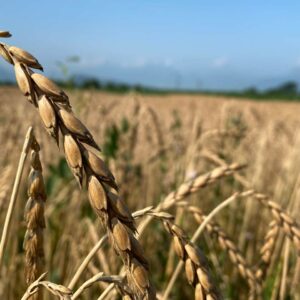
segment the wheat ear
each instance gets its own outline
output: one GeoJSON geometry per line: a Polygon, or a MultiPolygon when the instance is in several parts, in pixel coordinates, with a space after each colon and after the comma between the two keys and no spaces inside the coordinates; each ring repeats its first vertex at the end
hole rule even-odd
{"type": "MultiPolygon", "coordinates": [[[[195,299],[220,300],[222,299],[222,297],[213,281],[209,270],[209,266],[206,257],[201,251],[188,237],[182,228],[173,223],[174,217],[170,214],[166,212],[157,212],[152,207],[148,207],[134,213],[135,217],[140,217],[144,215],[148,215],[152,217],[160,220],[163,224],[167,232],[169,233],[173,240],[174,249],[178,257],[185,265],[185,271],[188,282],[195,287],[195,299]]],[[[163,298],[165,300],[165,294],[163,298]]]]}
{"type": "MultiPolygon", "coordinates": [[[[35,281],[42,273],[44,266],[43,231],[45,227],[44,210],[44,204],[46,200],[46,195],[44,182],[42,174],[42,167],[39,156],[40,147],[33,134],[31,145],[31,168],[28,180],[28,200],[25,207],[25,211],[24,215],[26,224],[26,231],[23,245],[25,252],[25,275],[26,283],[29,285],[35,281]]],[[[31,299],[42,299],[42,294],[38,293],[31,299]]]]}
{"type": "Polygon", "coordinates": [[[298,257],[300,254],[300,229],[298,223],[286,212],[281,208],[281,206],[273,201],[269,200],[268,196],[258,193],[254,193],[254,198],[259,201],[259,202],[270,210],[272,214],[278,225],[282,228],[284,232],[291,240],[294,244],[298,253],[298,257]]]}
{"type": "MultiPolygon", "coordinates": [[[[218,167],[207,173],[200,175],[193,179],[183,182],[179,187],[179,188],[169,193],[163,200],[155,209],[156,212],[169,209],[177,203],[177,202],[209,185],[214,183],[223,178],[231,175],[237,171],[245,167],[246,166],[242,164],[234,163],[234,164],[218,167]]],[[[149,216],[139,225],[138,230],[140,236],[144,231],[153,218],[152,216],[149,216]]]]}
{"type": "Polygon", "coordinates": [[[214,300],[222,299],[210,275],[207,261],[204,255],[196,245],[189,240],[187,236],[181,228],[177,225],[173,224],[169,221],[164,221],[165,228],[173,238],[174,246],[175,251],[177,255],[184,263],[186,276],[189,283],[194,286],[195,290],[195,299],[197,300],[201,299],[214,300]]]}
{"type": "MultiPolygon", "coordinates": [[[[199,238],[206,226],[216,214],[220,213],[219,212],[241,196],[246,196],[253,193],[252,189],[241,193],[235,193],[221,203],[210,212],[194,233],[191,239],[191,242],[195,243],[198,238],[199,238]]],[[[183,266],[182,262],[177,265],[177,266],[169,282],[164,295],[164,300],[167,299],[167,296],[175,282],[175,281],[179,274],[183,266]]],[[[253,294],[251,290],[250,297],[251,295],[250,300],[254,299],[254,292],[253,294]]]]}
{"type": "Polygon", "coordinates": [[[163,208],[167,207],[168,209],[171,204],[172,205],[177,201],[181,200],[186,197],[190,194],[194,193],[203,188],[215,182],[221,178],[231,175],[235,172],[245,167],[245,165],[235,163],[233,164],[219,167],[203,175],[200,175],[194,179],[187,181],[180,185],[180,186],[177,190],[170,193],[165,199],[163,204],[163,208]]]}
{"type": "MultiPolygon", "coordinates": [[[[271,211],[276,221],[278,226],[282,227],[285,233],[291,240],[294,244],[298,252],[298,256],[300,256],[300,231],[299,224],[287,213],[282,209],[280,205],[269,199],[267,195],[259,193],[253,191],[252,196],[271,211]]],[[[221,165],[225,166],[227,163],[216,155],[208,151],[203,151],[203,155],[214,162],[221,165]]],[[[234,174],[239,182],[245,187],[249,187],[250,183],[242,176],[239,174],[234,174]]]]}
{"type": "Polygon", "coordinates": [[[275,245],[278,235],[279,231],[279,227],[278,223],[274,220],[272,220],[269,224],[269,228],[266,234],[265,233],[264,241],[263,245],[260,250],[261,260],[258,266],[255,274],[257,279],[262,283],[264,280],[266,276],[268,268],[270,264],[275,245]]]}
{"type": "MultiPolygon", "coordinates": [[[[227,235],[222,229],[218,223],[214,221],[209,221],[205,227],[205,228],[210,235],[216,237],[221,248],[228,253],[229,257],[231,261],[237,268],[242,277],[245,278],[250,288],[252,293],[257,293],[259,290],[259,286],[255,275],[253,271],[249,266],[246,261],[241,252],[235,244],[227,235]]],[[[195,206],[187,206],[186,209],[193,214],[194,217],[198,224],[202,224],[206,217],[200,208],[195,206]]]]}
{"type": "Polygon", "coordinates": [[[14,65],[16,79],[20,89],[30,102],[37,107],[44,125],[51,136],[58,142],[59,140],[59,131],[62,135],[66,159],[70,168],[80,185],[81,185],[84,177],[86,178],[89,197],[92,206],[106,228],[115,249],[118,254],[122,259],[127,271],[127,279],[130,286],[136,295],[136,299],[155,299],[155,292],[149,278],[148,264],[146,259],[142,253],[140,244],[134,236],[136,230],[134,222],[130,212],[123,200],[116,193],[112,193],[108,190],[112,188],[117,191],[118,187],[112,174],[101,158],[99,153],[100,149],[94,140],[93,136],[85,126],[74,114],[67,95],[53,82],[43,75],[33,72],[31,68],[42,69],[40,63],[30,54],[22,49],[13,47],[0,43],[0,54],[10,63],[14,65]]]}

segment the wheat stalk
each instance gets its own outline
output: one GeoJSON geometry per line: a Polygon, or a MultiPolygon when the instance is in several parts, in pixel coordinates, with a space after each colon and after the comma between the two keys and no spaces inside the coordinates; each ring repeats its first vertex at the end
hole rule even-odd
{"type": "Polygon", "coordinates": [[[45,127],[49,133],[58,143],[59,139],[59,133],[62,133],[66,160],[77,181],[81,185],[84,177],[86,178],[89,197],[92,206],[106,228],[115,249],[118,254],[122,259],[127,271],[127,279],[137,298],[155,299],[155,292],[149,278],[149,268],[146,258],[140,254],[140,250],[141,246],[134,236],[136,229],[131,214],[123,200],[115,193],[108,191],[111,188],[118,190],[114,177],[101,158],[99,152],[100,149],[94,140],[93,136],[85,126],[74,114],[67,95],[53,82],[43,75],[33,72],[31,68],[42,69],[42,67],[35,57],[24,50],[1,43],[1,55],[10,63],[14,65],[17,83],[21,91],[27,98],[38,110],[45,127]]]}
{"type": "MultiPolygon", "coordinates": [[[[29,198],[26,204],[24,216],[25,216],[26,226],[26,231],[23,245],[25,252],[25,273],[26,283],[29,285],[37,279],[41,274],[43,270],[44,264],[43,232],[45,227],[44,210],[44,204],[46,200],[46,195],[43,177],[42,174],[42,168],[39,156],[40,147],[33,133],[31,145],[31,168],[28,181],[28,194],[29,198]]],[[[42,299],[42,294],[39,294],[32,299],[42,299]]]]}
{"type": "Polygon", "coordinates": [[[112,283],[118,287],[118,291],[119,291],[123,298],[125,298],[129,300],[133,299],[132,296],[128,290],[128,288],[123,282],[123,278],[120,276],[113,276],[115,275],[106,276],[101,272],[100,272],[82,284],[72,296],[71,299],[74,300],[78,298],[83,292],[95,283],[101,281],[101,282],[112,283]]]}
{"type": "Polygon", "coordinates": [[[97,252],[100,249],[107,239],[107,235],[104,235],[91,250],[81,263],[73,277],[68,286],[68,288],[73,289],[75,285],[86,268],[89,263],[97,252]]]}
{"type": "Polygon", "coordinates": [[[286,240],[285,247],[283,254],[283,264],[281,280],[279,294],[279,299],[281,300],[285,300],[286,298],[287,284],[287,280],[288,282],[287,276],[289,265],[289,258],[290,244],[290,240],[286,240]]]}
{"type": "Polygon", "coordinates": [[[38,279],[31,284],[30,285],[27,289],[21,300],[26,300],[31,299],[33,295],[34,295],[38,292],[40,287],[42,287],[46,288],[49,292],[55,296],[59,297],[59,299],[64,300],[71,300],[72,292],[71,290],[62,285],[59,285],[48,281],[42,280],[45,278],[46,274],[47,273],[43,273],[38,279]]]}
{"type": "Polygon", "coordinates": [[[31,126],[27,131],[26,135],[21,154],[19,162],[16,176],[10,200],[9,205],[4,224],[1,238],[0,247],[0,267],[1,269],[5,249],[8,238],[10,225],[18,193],[22,176],[23,171],[25,163],[30,147],[32,139],[33,128],[31,126]]]}
{"type": "Polygon", "coordinates": [[[148,117],[146,116],[149,116],[148,127],[149,132],[151,132],[151,135],[155,135],[156,136],[157,152],[163,154],[165,148],[165,144],[163,134],[161,129],[161,125],[157,114],[150,106],[144,104],[142,116],[144,119],[148,117]]]}

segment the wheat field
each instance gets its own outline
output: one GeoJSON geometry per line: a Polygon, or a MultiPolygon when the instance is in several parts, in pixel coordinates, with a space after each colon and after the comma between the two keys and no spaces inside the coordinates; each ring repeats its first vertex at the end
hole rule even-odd
{"type": "Polygon", "coordinates": [[[87,90],[61,90],[40,73],[32,73],[31,67],[41,69],[40,64],[18,48],[0,44],[12,59],[19,87],[0,87],[0,134],[2,149],[0,159],[0,223],[2,229],[6,219],[23,143],[29,127],[33,127],[30,147],[6,239],[6,246],[0,266],[0,299],[163,299],[300,299],[300,231],[299,227],[300,207],[300,124],[298,103],[254,101],[213,96],[184,94],[150,95],[134,93],[118,94],[87,90]]]}

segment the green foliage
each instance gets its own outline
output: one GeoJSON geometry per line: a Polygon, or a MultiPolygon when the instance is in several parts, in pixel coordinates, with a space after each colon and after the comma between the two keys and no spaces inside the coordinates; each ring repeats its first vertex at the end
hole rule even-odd
{"type": "Polygon", "coordinates": [[[182,126],[182,122],[180,118],[179,114],[177,110],[173,110],[172,114],[173,116],[173,123],[172,121],[171,128],[169,128],[173,131],[175,131],[181,128],[182,126]]]}
{"type": "Polygon", "coordinates": [[[243,115],[241,112],[237,112],[239,113],[234,113],[229,115],[226,121],[225,126],[226,130],[227,130],[230,132],[234,133],[234,146],[236,146],[240,144],[242,138],[245,136],[246,132],[248,129],[248,127],[243,115]]]}
{"type": "Polygon", "coordinates": [[[81,87],[84,89],[102,89],[103,87],[102,83],[98,80],[93,78],[89,79],[87,79],[82,83],[81,87]]]}
{"type": "Polygon", "coordinates": [[[63,80],[62,82],[64,86],[65,87],[69,88],[73,88],[77,86],[76,85],[74,75],[71,74],[69,64],[72,63],[77,63],[80,61],[80,57],[78,56],[71,56],[67,58],[66,59],[64,62],[58,61],[56,64],[63,76],[63,80]]]}
{"type": "Polygon", "coordinates": [[[257,90],[255,87],[251,87],[242,91],[217,91],[219,92],[207,91],[203,93],[214,95],[228,96],[231,97],[249,98],[257,100],[275,100],[280,99],[278,100],[300,101],[300,92],[299,94],[297,83],[289,81],[282,84],[277,87],[272,88],[262,91],[257,90]]]}
{"type": "Polygon", "coordinates": [[[114,123],[111,127],[107,128],[105,134],[105,138],[103,146],[103,153],[107,160],[112,159],[110,158],[116,159],[119,148],[120,136],[128,132],[130,128],[130,124],[127,118],[123,118],[119,126],[115,125],[114,123]]]}
{"type": "Polygon", "coordinates": [[[121,132],[124,133],[128,132],[130,128],[130,124],[127,118],[123,118],[121,122],[121,132]]]}
{"type": "Polygon", "coordinates": [[[62,182],[67,182],[71,181],[73,177],[65,159],[61,158],[58,163],[57,165],[49,165],[49,169],[50,173],[46,180],[46,189],[47,195],[51,195],[57,188],[61,183],[62,182]]]}
{"type": "Polygon", "coordinates": [[[14,86],[17,84],[15,82],[7,80],[4,81],[0,80],[0,86],[14,86]]]}
{"type": "Polygon", "coordinates": [[[105,157],[109,160],[110,158],[114,158],[114,160],[117,156],[117,154],[119,147],[119,143],[120,131],[118,127],[115,124],[111,127],[107,128],[105,134],[105,138],[103,146],[103,153],[105,157]]]}
{"type": "MultiPolygon", "coordinates": [[[[200,90],[178,89],[162,89],[153,87],[149,87],[138,84],[132,85],[120,82],[112,81],[102,81],[95,77],[82,78],[79,76],[72,75],[70,72],[69,64],[79,62],[80,58],[76,56],[67,58],[65,62],[57,62],[57,65],[63,76],[63,80],[54,80],[57,84],[63,88],[92,89],[106,91],[114,93],[126,93],[132,91],[138,92],[144,94],[166,95],[171,94],[188,94],[195,95],[199,94],[210,95],[216,95],[228,97],[250,98],[257,100],[275,100],[300,101],[300,93],[296,82],[290,81],[280,84],[279,86],[262,91],[254,87],[250,87],[240,91],[233,90],[229,91],[215,90],[200,90]]],[[[15,82],[9,81],[0,81],[0,86],[10,86],[15,85],[15,82]]]]}

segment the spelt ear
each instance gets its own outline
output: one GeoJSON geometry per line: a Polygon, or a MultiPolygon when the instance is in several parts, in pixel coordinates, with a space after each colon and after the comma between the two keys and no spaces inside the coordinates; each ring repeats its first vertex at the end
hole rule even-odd
{"type": "MultiPolygon", "coordinates": [[[[205,226],[206,230],[211,236],[216,238],[221,248],[226,251],[232,263],[236,266],[237,270],[241,275],[242,277],[246,279],[249,286],[253,293],[259,294],[261,289],[259,281],[257,280],[254,272],[245,259],[241,252],[235,244],[227,235],[218,223],[211,221],[205,226]]],[[[183,207],[188,211],[192,213],[196,221],[200,226],[204,220],[205,220],[207,216],[205,216],[200,208],[195,206],[189,205],[188,203],[184,203],[183,207]]]]}
{"type": "Polygon", "coordinates": [[[44,204],[46,200],[46,195],[44,182],[42,172],[42,168],[39,155],[40,148],[33,134],[31,146],[31,155],[30,159],[31,163],[31,168],[28,180],[28,194],[29,198],[26,205],[25,211],[26,231],[23,245],[25,253],[25,274],[26,282],[29,286],[31,284],[36,280],[37,280],[44,270],[44,257],[43,234],[43,229],[45,228],[44,209],[44,204]]]}
{"type": "MultiPolygon", "coordinates": [[[[7,60],[14,64],[16,76],[19,87],[25,96],[36,106],[46,129],[58,144],[58,132],[60,131],[63,136],[65,156],[69,166],[75,177],[81,186],[84,177],[87,181],[90,201],[96,213],[100,218],[110,237],[117,253],[122,259],[127,271],[127,280],[133,292],[135,298],[156,299],[155,292],[149,278],[148,263],[146,259],[142,254],[141,247],[133,235],[136,231],[135,225],[130,212],[124,201],[115,198],[110,195],[109,186],[118,191],[118,186],[112,173],[98,153],[100,149],[89,130],[75,115],[70,104],[69,99],[65,92],[51,80],[42,74],[34,73],[30,68],[43,69],[37,59],[25,50],[19,48],[1,44],[0,53],[7,60]],[[134,242],[134,247],[130,244],[134,242]]],[[[41,188],[40,184],[42,180],[40,172],[32,171],[30,194],[32,198],[37,197],[36,188],[41,188]]],[[[9,37],[8,33],[0,32],[0,37],[9,37]]]]}
{"type": "MultiPolygon", "coordinates": [[[[185,271],[188,282],[195,287],[195,299],[201,299],[202,295],[206,299],[211,299],[213,300],[222,299],[222,298],[217,288],[212,279],[209,271],[208,264],[206,258],[202,252],[188,239],[186,234],[179,226],[174,224],[167,220],[163,219],[162,220],[168,233],[173,237],[174,247],[175,251],[179,257],[183,262],[185,267],[185,271]]],[[[168,286],[163,297],[167,297],[170,291],[168,290],[169,286],[168,286]]]]}

